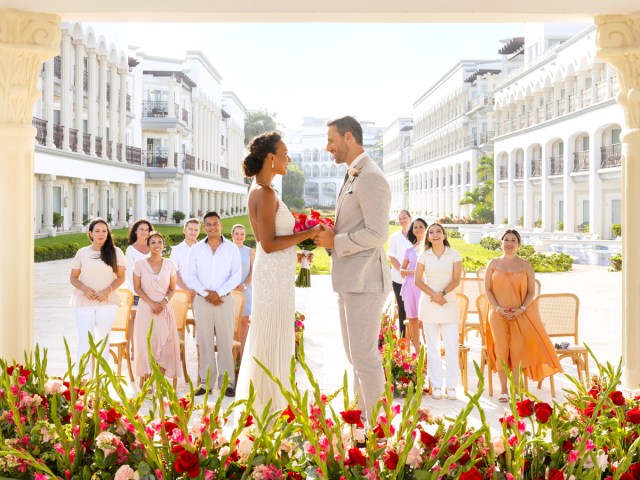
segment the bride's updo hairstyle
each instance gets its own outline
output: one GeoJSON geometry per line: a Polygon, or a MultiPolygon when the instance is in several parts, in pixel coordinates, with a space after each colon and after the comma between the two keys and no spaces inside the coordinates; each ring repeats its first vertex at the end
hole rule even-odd
{"type": "Polygon", "coordinates": [[[256,136],[250,143],[248,147],[249,153],[242,162],[242,167],[245,177],[253,177],[260,172],[264,164],[264,162],[268,154],[275,154],[278,142],[281,141],[281,135],[275,131],[271,131],[256,136]]]}

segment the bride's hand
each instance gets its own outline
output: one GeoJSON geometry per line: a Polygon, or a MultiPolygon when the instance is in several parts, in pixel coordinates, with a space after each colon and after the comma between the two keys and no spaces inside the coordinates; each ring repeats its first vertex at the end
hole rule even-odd
{"type": "Polygon", "coordinates": [[[308,238],[313,239],[315,239],[321,231],[325,230],[326,228],[323,224],[319,224],[314,227],[306,231],[310,234],[308,238]]]}

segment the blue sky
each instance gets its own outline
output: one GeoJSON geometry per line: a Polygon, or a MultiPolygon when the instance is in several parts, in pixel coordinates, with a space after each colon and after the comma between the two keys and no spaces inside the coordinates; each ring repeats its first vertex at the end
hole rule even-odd
{"type": "Polygon", "coordinates": [[[398,117],[411,115],[412,105],[428,88],[460,59],[498,59],[499,39],[523,35],[523,24],[392,24],[288,23],[255,24],[228,23],[220,24],[130,24],[129,41],[146,53],[181,58],[187,50],[202,50],[223,77],[223,89],[234,91],[248,109],[265,108],[278,114],[277,118],[288,128],[299,127],[303,116],[332,117],[348,114],[386,126],[398,117]]]}

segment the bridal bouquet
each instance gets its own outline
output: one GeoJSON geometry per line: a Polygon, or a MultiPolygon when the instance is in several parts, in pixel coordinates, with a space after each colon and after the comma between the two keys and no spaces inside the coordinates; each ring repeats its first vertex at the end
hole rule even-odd
{"type": "MultiPolygon", "coordinates": [[[[310,287],[310,264],[313,258],[312,250],[316,248],[312,239],[307,239],[297,245],[302,250],[298,254],[298,259],[301,265],[300,270],[295,282],[295,287],[306,288],[310,287]]],[[[319,224],[323,224],[329,228],[333,228],[334,224],[333,220],[327,217],[322,217],[320,212],[311,209],[309,214],[292,212],[295,219],[294,232],[295,233],[311,229],[319,224]]]]}

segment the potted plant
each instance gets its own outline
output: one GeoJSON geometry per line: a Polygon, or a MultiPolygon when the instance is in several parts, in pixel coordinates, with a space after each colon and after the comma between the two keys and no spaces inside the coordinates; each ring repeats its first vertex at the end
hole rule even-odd
{"type": "Polygon", "coordinates": [[[184,212],[177,210],[175,210],[172,215],[172,217],[175,223],[179,224],[180,223],[184,220],[186,216],[184,212]]]}
{"type": "Polygon", "coordinates": [[[56,228],[61,228],[64,220],[64,217],[58,212],[53,212],[53,226],[56,228]]]}

